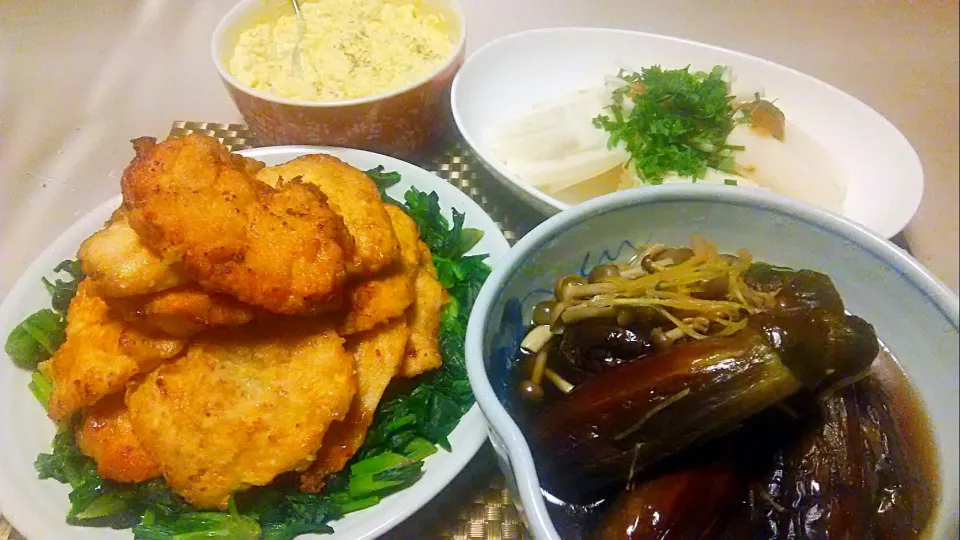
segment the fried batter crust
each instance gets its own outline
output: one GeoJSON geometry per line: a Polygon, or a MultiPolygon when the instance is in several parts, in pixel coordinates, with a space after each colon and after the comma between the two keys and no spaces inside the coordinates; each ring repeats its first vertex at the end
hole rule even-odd
{"type": "Polygon", "coordinates": [[[103,478],[123,483],[139,483],[161,475],[158,464],[147,453],[133,432],[128,410],[124,403],[122,392],[106,397],[85,412],[83,419],[76,431],[76,442],[80,450],[96,462],[98,474],[103,478]]]}
{"type": "Polygon", "coordinates": [[[309,318],[255,323],[241,329],[214,331],[192,342],[183,357],[156,370],[127,391],[126,398],[134,431],[151,456],[157,460],[168,484],[197,508],[225,508],[230,495],[251,486],[269,484],[279,473],[306,468],[317,452],[330,423],[345,417],[356,391],[354,363],[342,347],[343,340],[326,324],[309,318]]]}
{"type": "Polygon", "coordinates": [[[342,335],[350,335],[370,329],[380,323],[402,315],[414,301],[415,281],[419,259],[419,235],[416,223],[401,209],[393,205],[384,205],[400,244],[401,256],[388,275],[349,285],[345,298],[345,314],[339,330],[342,335]]]}
{"type": "Polygon", "coordinates": [[[136,140],[137,156],[124,172],[121,185],[130,225],[150,248],[167,260],[180,260],[186,272],[206,290],[230,294],[242,301],[280,314],[315,314],[337,308],[346,276],[346,262],[353,254],[353,242],[342,221],[327,205],[325,196],[314,186],[294,181],[278,183],[275,188],[258,181],[252,176],[263,164],[233,154],[213,137],[189,135],[157,144],[150,140],[136,140]]]}
{"type": "Polygon", "coordinates": [[[439,333],[441,311],[448,301],[448,294],[442,286],[430,273],[428,269],[421,269],[416,275],[416,300],[407,313],[409,327],[411,332],[400,374],[405,377],[412,377],[440,367],[442,363],[442,357],[439,350],[439,333]]]}
{"type": "Polygon", "coordinates": [[[168,262],[148,248],[129,224],[126,210],[121,207],[113,215],[105,227],[81,243],[77,256],[81,263],[81,269],[96,289],[98,295],[105,297],[125,297],[158,292],[185,283],[188,279],[175,265],[168,262]]]}
{"type": "Polygon", "coordinates": [[[49,416],[55,420],[63,420],[80,409],[91,406],[105,396],[122,390],[130,379],[140,373],[150,371],[165,360],[175,357],[184,347],[184,340],[157,337],[138,331],[112,314],[104,301],[93,294],[92,286],[86,278],[79,284],[77,293],[70,305],[67,316],[66,340],[53,356],[45,368],[54,384],[49,405],[49,416]]]}
{"type": "Polygon", "coordinates": [[[299,178],[302,182],[317,186],[326,196],[335,213],[341,217],[355,242],[356,247],[347,269],[352,276],[369,277],[388,269],[400,255],[400,248],[376,185],[368,176],[358,169],[332,156],[323,154],[309,154],[283,164],[262,169],[257,174],[258,179],[270,185],[276,185],[282,180],[299,178]]]}
{"type": "Polygon", "coordinates": [[[223,326],[238,326],[249,322],[261,314],[258,308],[241,302],[228,295],[204,291],[194,284],[172,288],[156,294],[123,298],[106,299],[109,306],[119,317],[137,327],[148,331],[178,337],[189,337],[208,329],[223,326]]]}
{"type": "Polygon", "coordinates": [[[384,391],[400,368],[409,334],[405,317],[399,317],[379,325],[373,329],[351,336],[347,343],[347,353],[352,356],[356,365],[358,389],[346,418],[333,423],[324,438],[320,451],[308,470],[301,475],[301,490],[314,493],[321,489],[327,475],[341,470],[362,445],[384,391]]]}

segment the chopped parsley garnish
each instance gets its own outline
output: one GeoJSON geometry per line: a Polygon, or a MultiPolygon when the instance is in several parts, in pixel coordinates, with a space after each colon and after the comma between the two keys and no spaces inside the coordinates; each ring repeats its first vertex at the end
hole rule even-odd
{"type": "Polygon", "coordinates": [[[646,184],[661,184],[666,173],[675,172],[680,176],[702,179],[709,167],[732,173],[734,165],[733,152],[741,148],[726,145],[726,140],[735,125],[733,99],[724,77],[725,68],[716,65],[710,73],[690,72],[689,68],[666,70],[657,65],[632,73],[621,70],[617,77],[623,83],[612,92],[612,103],[605,114],[598,115],[593,121],[596,127],[609,132],[608,146],[612,148],[622,145],[631,156],[626,166],[633,166],[639,179],[646,184]]]}

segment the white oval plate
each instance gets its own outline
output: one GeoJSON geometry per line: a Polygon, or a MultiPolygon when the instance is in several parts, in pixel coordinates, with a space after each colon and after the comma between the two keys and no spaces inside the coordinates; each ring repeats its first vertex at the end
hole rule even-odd
{"type": "MultiPolygon", "coordinates": [[[[69,487],[53,480],[38,480],[33,464],[38,453],[48,452],[56,429],[27,387],[31,373],[15,366],[5,353],[0,354],[0,512],[27,538],[70,538],[75,539],[132,538],[130,531],[67,526],[66,521],[69,487]]],[[[330,540],[351,540],[375,538],[400,523],[427,503],[458,474],[473,457],[487,436],[486,422],[475,404],[462,419],[449,438],[453,452],[440,451],[425,460],[423,477],[411,487],[386,498],[379,504],[331,523],[336,532],[331,535],[313,535],[305,536],[330,540]]],[[[488,253],[491,266],[509,249],[508,243],[493,220],[470,198],[442,179],[418,167],[390,157],[354,149],[300,146],[286,146],[248,150],[239,152],[271,165],[278,164],[308,153],[329,153],[363,170],[383,165],[387,171],[398,171],[403,179],[387,192],[400,200],[409,187],[437,192],[446,217],[450,219],[450,207],[466,214],[465,225],[484,231],[483,239],[470,253],[488,253]]],[[[32,263],[0,306],[0,342],[26,316],[49,305],[49,296],[41,282],[61,260],[75,258],[79,244],[103,225],[120,203],[119,194],[83,217],[67,230],[32,263]]]]}
{"type": "Polygon", "coordinates": [[[731,66],[736,90],[762,89],[767,97],[775,98],[790,122],[818,142],[847,175],[846,196],[840,213],[889,239],[904,228],[918,209],[923,191],[924,178],[919,158],[905,137],[885,118],[857,99],[817,79],[781,65],[749,55],[693,41],[641,32],[593,28],[555,28],[520,32],[490,42],[468,58],[454,80],[451,97],[454,120],[467,142],[499,180],[537,209],[551,214],[570,206],[515,179],[492,154],[486,142],[486,132],[495,125],[530,110],[536,104],[581,89],[602,85],[605,76],[616,74],[621,67],[636,69],[656,64],[670,69],[690,65],[692,69],[709,71],[715,65],[731,66]]]}

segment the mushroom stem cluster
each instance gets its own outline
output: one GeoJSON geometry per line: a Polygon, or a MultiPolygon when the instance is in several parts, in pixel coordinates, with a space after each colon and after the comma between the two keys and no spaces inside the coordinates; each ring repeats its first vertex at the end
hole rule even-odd
{"type": "Polygon", "coordinates": [[[746,326],[746,316],[771,307],[777,292],[763,292],[752,289],[744,282],[744,275],[752,263],[751,253],[741,249],[736,255],[720,254],[714,245],[699,235],[694,235],[690,247],[670,247],[660,244],[642,245],[626,263],[613,262],[595,266],[587,276],[567,275],[555,281],[554,298],[536,305],[533,315],[534,326],[521,344],[524,353],[533,356],[529,378],[520,384],[523,395],[537,401],[543,397],[542,381],[545,377],[565,394],[574,386],[548,367],[549,345],[556,336],[562,334],[565,326],[592,319],[612,319],[624,327],[639,316],[652,317],[663,322],[652,331],[651,338],[658,348],[667,348],[682,340],[731,335],[746,326]]]}

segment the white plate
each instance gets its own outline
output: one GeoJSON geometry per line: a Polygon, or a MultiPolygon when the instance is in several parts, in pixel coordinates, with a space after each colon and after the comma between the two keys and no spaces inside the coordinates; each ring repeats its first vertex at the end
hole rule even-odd
{"type": "Polygon", "coordinates": [[[715,65],[731,66],[737,89],[763,89],[765,95],[774,98],[790,122],[818,142],[847,175],[846,197],[839,213],[888,238],[902,230],[917,211],[923,192],[923,171],[918,157],[906,138],[882,116],[857,99],[817,79],[778,64],[752,56],[693,41],[639,32],[591,28],[557,28],[528,31],[506,36],[487,44],[467,59],[453,83],[451,98],[454,119],[467,142],[499,180],[537,209],[551,214],[570,206],[538,190],[520,183],[498,163],[485,141],[488,128],[528,111],[535,104],[581,89],[602,85],[605,76],[615,74],[621,67],[636,69],[658,64],[666,68],[680,68],[690,65],[692,69],[709,71],[715,65]]]}
{"type": "MultiPolygon", "coordinates": [[[[6,354],[0,353],[0,483],[0,511],[27,539],[70,538],[74,539],[133,538],[129,530],[117,531],[100,528],[71,527],[66,524],[69,487],[54,480],[38,480],[33,464],[38,453],[48,452],[56,429],[27,387],[31,373],[15,367],[6,354]]],[[[331,524],[337,533],[314,538],[351,540],[374,538],[390,530],[428,502],[457,475],[472,458],[486,438],[486,423],[475,405],[462,419],[449,438],[453,452],[441,451],[426,459],[423,477],[411,487],[388,497],[374,507],[351,514],[331,524]]],[[[438,177],[420,168],[393,158],[359,150],[301,146],[287,146],[256,149],[239,152],[271,165],[281,163],[307,153],[329,153],[363,170],[383,165],[387,171],[398,171],[403,179],[387,192],[400,200],[409,187],[437,192],[446,217],[450,219],[450,207],[466,213],[465,225],[484,231],[484,238],[470,253],[489,253],[491,266],[509,249],[509,245],[491,218],[465,194],[438,177]]],[[[8,334],[24,317],[49,305],[49,297],[40,279],[62,260],[76,257],[76,250],[82,241],[100,228],[120,202],[119,194],[82,218],[67,230],[32,263],[0,307],[0,336],[5,341],[8,334]]]]}

